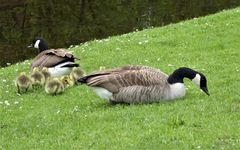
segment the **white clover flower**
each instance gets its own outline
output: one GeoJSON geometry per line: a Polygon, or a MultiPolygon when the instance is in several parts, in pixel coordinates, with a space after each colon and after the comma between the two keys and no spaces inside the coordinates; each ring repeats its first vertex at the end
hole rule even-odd
{"type": "Polygon", "coordinates": [[[15,101],[14,104],[19,104],[19,102],[17,101],[15,101]]]}
{"type": "Polygon", "coordinates": [[[1,81],[5,82],[8,80],[4,79],[1,81]]]}
{"type": "Polygon", "coordinates": [[[158,58],[157,61],[160,61],[160,58],[158,58]]]}
{"type": "Polygon", "coordinates": [[[141,43],[143,42],[138,42],[139,45],[143,44],[141,43]]]}
{"type": "Polygon", "coordinates": [[[59,110],[55,113],[59,114],[60,112],[60,110],[59,110]]]}
{"type": "Polygon", "coordinates": [[[6,100],[4,101],[5,105],[9,106],[11,104],[6,100]]]}

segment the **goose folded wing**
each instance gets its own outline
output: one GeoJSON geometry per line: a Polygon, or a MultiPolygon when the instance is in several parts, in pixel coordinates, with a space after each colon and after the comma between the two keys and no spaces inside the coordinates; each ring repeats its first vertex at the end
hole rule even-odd
{"type": "Polygon", "coordinates": [[[95,86],[104,88],[110,91],[110,92],[117,93],[121,87],[122,88],[132,86],[150,86],[160,84],[165,84],[167,79],[167,75],[164,74],[159,71],[150,70],[152,71],[144,70],[123,70],[116,72],[115,73],[116,70],[111,71],[113,72],[101,73],[87,76],[86,81],[87,85],[91,86],[95,86]]]}

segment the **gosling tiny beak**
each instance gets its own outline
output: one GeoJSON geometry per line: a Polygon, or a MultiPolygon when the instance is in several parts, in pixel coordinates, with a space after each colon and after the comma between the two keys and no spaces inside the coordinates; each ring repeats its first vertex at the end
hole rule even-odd
{"type": "Polygon", "coordinates": [[[210,95],[208,91],[208,88],[206,87],[202,87],[204,88],[201,88],[209,97],[210,95]]]}
{"type": "Polygon", "coordinates": [[[29,48],[33,48],[33,44],[28,45],[30,46],[26,46],[29,48]]]}

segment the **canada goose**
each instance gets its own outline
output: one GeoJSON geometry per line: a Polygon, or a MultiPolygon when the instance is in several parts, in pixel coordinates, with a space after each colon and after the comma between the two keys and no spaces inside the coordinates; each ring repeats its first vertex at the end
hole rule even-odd
{"type": "Polygon", "coordinates": [[[40,68],[36,67],[35,67],[31,73],[30,76],[31,80],[32,78],[33,84],[34,85],[42,85],[42,87],[45,83],[45,78],[43,74],[40,70],[40,68]]]}
{"type": "Polygon", "coordinates": [[[56,95],[63,92],[64,90],[64,86],[62,82],[61,83],[60,79],[56,78],[51,78],[46,82],[45,89],[46,93],[53,95],[56,95]]]}
{"type": "Polygon", "coordinates": [[[78,82],[85,84],[93,88],[93,91],[99,96],[104,99],[108,100],[113,103],[123,103],[121,102],[130,103],[146,103],[157,102],[164,98],[166,100],[179,98],[185,96],[185,89],[183,81],[183,78],[188,78],[200,88],[208,95],[207,81],[205,76],[201,73],[193,70],[189,68],[183,67],[176,70],[169,76],[157,69],[145,66],[125,66],[125,67],[109,70],[102,71],[92,74],[86,76],[79,79],[78,82]]]}
{"type": "Polygon", "coordinates": [[[37,38],[34,38],[32,44],[27,47],[32,48],[36,48],[40,50],[40,52],[34,59],[31,65],[31,71],[32,71],[34,67],[41,67],[39,68],[45,67],[49,68],[48,70],[51,75],[51,76],[55,77],[64,75],[68,75],[71,71],[72,67],[76,67],[79,66],[79,65],[75,63],[75,59],[79,59],[75,57],[69,52],[64,49],[60,48],[61,49],[48,49],[48,46],[44,39],[39,37],[35,37],[37,38]]]}
{"type": "Polygon", "coordinates": [[[73,67],[73,68],[70,74],[71,80],[72,78],[74,82],[77,83],[77,80],[85,75],[85,72],[79,67],[73,67]]]}
{"type": "Polygon", "coordinates": [[[65,88],[71,87],[75,85],[75,81],[74,80],[71,76],[67,75],[63,76],[60,78],[60,79],[62,83],[63,83],[65,88]]]}
{"type": "Polygon", "coordinates": [[[52,76],[50,74],[47,67],[43,67],[41,71],[44,76],[45,80],[45,82],[52,76]]]}
{"type": "Polygon", "coordinates": [[[28,90],[32,89],[32,81],[30,77],[25,74],[27,73],[23,72],[17,77],[17,78],[15,82],[15,86],[17,87],[17,92],[20,93],[21,93],[22,90],[28,91],[28,90]]]}

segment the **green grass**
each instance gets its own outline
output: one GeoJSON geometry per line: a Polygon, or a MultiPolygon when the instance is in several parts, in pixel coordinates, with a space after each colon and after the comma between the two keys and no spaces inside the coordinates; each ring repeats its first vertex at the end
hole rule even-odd
{"type": "Polygon", "coordinates": [[[185,80],[187,90],[185,98],[170,102],[166,102],[144,105],[119,105],[113,106],[98,97],[86,86],[80,86],[68,89],[61,95],[57,96],[47,95],[42,88],[17,96],[13,81],[21,71],[28,71],[30,61],[28,61],[0,69],[0,149],[240,149],[240,44],[240,8],[239,8],[208,16],[159,28],[154,28],[101,40],[91,41],[70,49],[81,59],[80,64],[88,73],[99,69],[100,65],[111,68],[129,64],[135,64],[146,65],[158,68],[169,74],[179,67],[184,66],[195,69],[205,74],[208,80],[208,86],[211,96],[209,97],[187,80],[185,80]]]}

